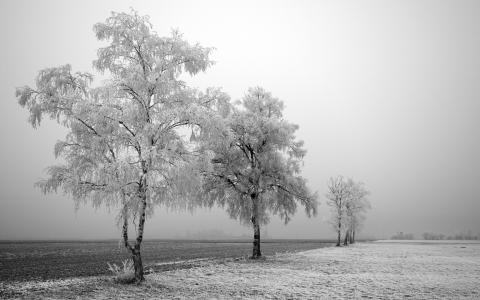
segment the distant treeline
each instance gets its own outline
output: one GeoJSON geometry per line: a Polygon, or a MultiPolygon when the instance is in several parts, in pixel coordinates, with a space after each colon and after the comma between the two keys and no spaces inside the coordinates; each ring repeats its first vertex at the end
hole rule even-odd
{"type": "Polygon", "coordinates": [[[411,240],[415,239],[415,237],[412,233],[408,233],[398,232],[398,233],[392,236],[391,239],[394,240],[411,240]]]}
{"type": "MultiPolygon", "coordinates": [[[[440,233],[436,233],[426,232],[422,234],[421,239],[426,240],[480,240],[480,233],[473,234],[471,230],[467,230],[469,231],[459,233],[452,235],[447,235],[440,233]]],[[[411,233],[398,232],[390,238],[393,240],[411,240],[415,239],[415,235],[411,233]]]]}
{"type": "Polygon", "coordinates": [[[448,236],[441,233],[432,233],[426,232],[422,234],[422,238],[425,240],[480,240],[480,233],[474,234],[473,235],[470,229],[466,232],[459,233],[452,235],[448,235],[448,236]]]}

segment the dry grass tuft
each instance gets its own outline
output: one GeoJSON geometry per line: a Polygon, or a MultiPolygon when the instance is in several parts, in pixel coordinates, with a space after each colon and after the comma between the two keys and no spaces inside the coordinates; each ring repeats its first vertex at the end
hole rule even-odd
{"type": "Polygon", "coordinates": [[[133,262],[133,261],[128,259],[124,261],[123,261],[121,267],[115,264],[116,263],[111,264],[107,261],[109,271],[110,271],[114,274],[114,279],[113,279],[115,283],[126,284],[130,284],[135,283],[135,274],[133,262]]]}

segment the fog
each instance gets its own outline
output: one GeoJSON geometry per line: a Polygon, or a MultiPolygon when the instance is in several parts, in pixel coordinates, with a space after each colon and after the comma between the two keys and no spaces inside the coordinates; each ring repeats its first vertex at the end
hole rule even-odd
{"type": "MultiPolygon", "coordinates": [[[[91,71],[97,48],[103,45],[94,37],[92,25],[105,20],[112,11],[128,11],[130,7],[149,15],[155,31],[167,36],[172,28],[178,28],[187,40],[216,48],[212,57],[217,63],[205,73],[186,79],[189,84],[201,88],[218,85],[235,100],[241,98],[249,87],[260,85],[285,102],[285,118],[299,125],[298,138],[304,140],[307,151],[303,172],[311,189],[320,192],[319,216],[308,219],[301,208],[286,227],[276,216],[267,227],[268,236],[278,238],[335,238],[327,221],[330,213],[324,197],[328,178],[339,174],[364,182],[370,193],[371,206],[362,235],[377,238],[388,237],[399,231],[421,234],[428,231],[449,234],[469,230],[480,233],[480,155],[480,2],[474,1],[351,1],[190,1],[0,1],[0,26],[2,41],[0,49],[0,138],[0,239],[92,239],[121,237],[115,222],[116,210],[93,209],[87,205],[75,211],[72,199],[60,193],[44,195],[32,185],[45,175],[44,168],[55,163],[52,145],[67,132],[53,121],[44,120],[37,130],[27,123],[28,113],[19,106],[14,95],[15,87],[32,84],[39,69],[70,63],[75,71],[91,71]]],[[[222,209],[200,209],[190,214],[158,208],[146,224],[146,238],[187,237],[193,233],[219,230],[230,236],[250,235],[251,229],[230,218],[222,209]]]]}

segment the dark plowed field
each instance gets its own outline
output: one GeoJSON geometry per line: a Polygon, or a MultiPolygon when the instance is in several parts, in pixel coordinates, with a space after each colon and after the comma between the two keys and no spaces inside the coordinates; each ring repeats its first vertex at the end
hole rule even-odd
{"type": "MultiPolygon", "coordinates": [[[[130,256],[118,241],[47,241],[26,242],[0,242],[0,281],[19,281],[57,279],[73,277],[109,274],[107,262],[120,264],[124,260],[130,256]]],[[[182,267],[188,267],[188,263],[174,265],[170,264],[154,267],[155,263],[181,261],[202,258],[224,258],[245,257],[250,255],[252,246],[251,241],[240,240],[204,241],[172,240],[146,240],[142,245],[142,253],[144,264],[149,267],[156,269],[166,269],[182,267]]],[[[306,240],[264,240],[262,244],[262,254],[267,255],[285,252],[293,252],[330,246],[334,243],[330,241],[306,240]]]]}

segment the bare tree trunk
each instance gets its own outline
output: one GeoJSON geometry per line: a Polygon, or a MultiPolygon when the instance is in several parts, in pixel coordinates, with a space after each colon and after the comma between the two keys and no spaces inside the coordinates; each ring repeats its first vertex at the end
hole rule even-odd
{"type": "Polygon", "coordinates": [[[344,246],[348,246],[348,238],[349,232],[348,229],[345,233],[344,240],[343,246],[344,244],[344,246]]]}
{"type": "Polygon", "coordinates": [[[147,195],[146,180],[146,176],[145,171],[141,186],[140,187],[142,206],[141,206],[139,223],[138,224],[138,228],[136,241],[132,253],[132,258],[134,263],[135,275],[135,281],[138,283],[144,281],[144,273],[140,250],[141,243],[143,239],[144,227],[146,216],[147,195]]]}
{"type": "Polygon", "coordinates": [[[140,249],[140,244],[136,244],[132,252],[132,257],[134,265],[135,275],[135,282],[139,283],[145,280],[144,275],[144,271],[143,266],[140,249]]]}
{"type": "MultiPolygon", "coordinates": [[[[125,200],[125,196],[123,193],[123,205],[122,212],[123,224],[122,233],[124,245],[127,250],[131,253],[134,267],[135,275],[135,282],[139,283],[144,280],[144,273],[140,249],[141,241],[143,234],[143,223],[141,227],[139,223],[139,233],[141,232],[142,236],[136,236],[138,237],[134,247],[131,246],[128,240],[128,208],[125,200]],[[138,238],[139,238],[140,237],[140,242],[138,238]]],[[[144,219],[143,222],[144,224],[144,219]]]]}
{"type": "MultiPolygon", "coordinates": [[[[133,248],[130,244],[128,240],[128,207],[124,198],[123,206],[124,204],[122,215],[123,213],[123,238],[125,247],[131,252],[135,275],[135,281],[137,284],[145,280],[144,276],[144,272],[142,260],[141,255],[141,244],[143,239],[144,227],[146,216],[147,197],[146,178],[146,173],[145,170],[139,187],[139,191],[141,202],[140,212],[140,217],[137,230],[137,236],[133,248]]],[[[125,195],[122,196],[125,198],[125,195]]]]}
{"type": "Polygon", "coordinates": [[[339,247],[341,243],[341,221],[338,222],[337,238],[337,242],[336,246],[339,247]]]}
{"type": "Polygon", "coordinates": [[[353,244],[355,243],[355,230],[352,230],[351,233],[351,242],[350,240],[351,244],[353,244]]]}
{"type": "Polygon", "coordinates": [[[129,250],[132,256],[133,266],[134,264],[135,278],[135,282],[139,283],[144,280],[144,273],[142,259],[141,260],[140,244],[136,243],[134,247],[131,246],[128,241],[128,227],[126,226],[127,222],[125,218],[123,229],[123,234],[125,247],[129,250]]]}
{"type": "Polygon", "coordinates": [[[258,220],[254,216],[253,220],[254,234],[253,249],[252,258],[255,259],[259,258],[263,255],[261,255],[260,244],[260,226],[258,220]]]}
{"type": "Polygon", "coordinates": [[[122,216],[123,220],[122,235],[124,243],[125,248],[129,251],[131,251],[133,250],[128,240],[128,208],[125,199],[125,194],[122,193],[123,201],[122,216]]]}
{"type": "Polygon", "coordinates": [[[258,210],[257,195],[253,194],[255,195],[252,195],[253,208],[252,217],[251,219],[253,227],[254,233],[253,248],[252,259],[257,259],[261,257],[260,242],[260,226],[258,218],[258,210]]]}

